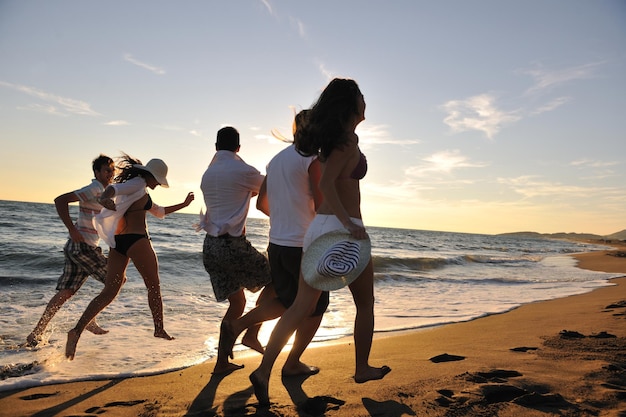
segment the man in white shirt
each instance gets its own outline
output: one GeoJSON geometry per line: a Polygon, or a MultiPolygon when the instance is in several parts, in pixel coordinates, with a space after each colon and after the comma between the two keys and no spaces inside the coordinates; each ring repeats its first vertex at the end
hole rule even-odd
{"type": "MultiPolygon", "coordinates": [[[[203,247],[203,262],[206,270],[209,274],[216,299],[220,302],[227,299],[230,305],[221,323],[239,318],[243,313],[246,303],[244,288],[255,293],[271,282],[269,267],[266,257],[260,253],[250,244],[245,235],[245,224],[249,208],[250,199],[257,195],[264,178],[257,169],[245,163],[237,154],[240,149],[240,135],[234,127],[224,127],[217,132],[216,152],[209,166],[202,177],[201,186],[207,211],[200,226],[207,232],[203,247]]],[[[230,350],[219,348],[214,373],[226,373],[244,367],[228,361],[230,350]]],[[[262,353],[263,349],[258,340],[257,336],[259,324],[249,329],[242,341],[243,344],[262,353]]],[[[265,290],[259,297],[257,304],[264,299],[265,290]]],[[[220,331],[220,345],[222,345],[223,331],[220,331]]]]}
{"type": "MultiPolygon", "coordinates": [[[[58,278],[57,292],[51,299],[35,328],[27,337],[27,344],[34,347],[41,342],[43,334],[48,324],[64,303],[72,297],[90,276],[103,283],[105,283],[107,259],[99,246],[100,239],[93,225],[93,218],[103,208],[97,200],[107,185],[111,184],[115,171],[114,161],[109,156],[101,155],[92,161],[92,168],[95,178],[87,185],[80,189],[60,195],[55,200],[55,207],[60,218],[68,230],[69,237],[64,248],[65,265],[62,275],[58,278]],[[74,224],[70,215],[69,206],[71,202],[79,202],[78,218],[74,224]]],[[[94,318],[85,328],[95,334],[104,334],[109,332],[99,327],[94,318]]]]}
{"type": "MultiPolygon", "coordinates": [[[[323,198],[318,186],[321,174],[320,161],[315,157],[300,156],[293,143],[273,157],[267,166],[267,174],[265,180],[261,186],[257,201],[257,208],[270,217],[270,224],[268,254],[272,278],[272,285],[276,295],[276,299],[265,298],[264,302],[239,319],[225,323],[223,332],[227,334],[224,338],[225,348],[231,348],[240,332],[258,323],[279,317],[295,300],[298,290],[303,243],[306,232],[323,198]]],[[[320,296],[313,314],[296,328],[294,343],[282,369],[282,377],[318,374],[320,368],[300,362],[301,356],[313,338],[320,324],[329,303],[329,294],[326,290],[320,296]]],[[[294,133],[305,114],[305,110],[294,117],[294,133]]]]}

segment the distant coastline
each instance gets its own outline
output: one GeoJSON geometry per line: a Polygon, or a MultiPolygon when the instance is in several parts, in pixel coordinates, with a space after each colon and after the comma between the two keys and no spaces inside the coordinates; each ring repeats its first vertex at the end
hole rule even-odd
{"type": "Polygon", "coordinates": [[[512,236],[517,237],[540,238],[564,239],[582,241],[592,241],[595,243],[626,243],[626,229],[606,236],[587,233],[567,233],[563,232],[557,233],[541,233],[528,231],[504,233],[498,234],[498,236],[512,236]]]}

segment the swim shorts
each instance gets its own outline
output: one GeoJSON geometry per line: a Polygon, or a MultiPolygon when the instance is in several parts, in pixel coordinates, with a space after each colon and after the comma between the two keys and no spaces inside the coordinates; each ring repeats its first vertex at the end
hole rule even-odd
{"type": "MultiPolygon", "coordinates": [[[[273,285],[276,293],[279,299],[285,308],[290,307],[296,297],[298,286],[302,253],[302,248],[283,246],[270,243],[268,247],[268,254],[273,285]]],[[[323,291],[320,296],[315,310],[312,316],[320,316],[324,314],[329,304],[329,292],[323,291]]]]}
{"type": "Polygon", "coordinates": [[[64,249],[65,261],[63,273],[58,280],[56,290],[70,289],[76,291],[81,287],[89,276],[93,277],[104,284],[106,277],[106,271],[107,259],[102,252],[101,247],[95,247],[83,242],[78,242],[68,239],[64,249]]]}
{"type": "Polygon", "coordinates": [[[209,275],[214,292],[217,301],[224,301],[232,294],[242,289],[247,289],[252,292],[256,292],[271,282],[268,259],[252,246],[245,236],[233,237],[227,235],[222,237],[214,237],[207,234],[204,241],[203,250],[203,262],[205,269],[209,275]]]}

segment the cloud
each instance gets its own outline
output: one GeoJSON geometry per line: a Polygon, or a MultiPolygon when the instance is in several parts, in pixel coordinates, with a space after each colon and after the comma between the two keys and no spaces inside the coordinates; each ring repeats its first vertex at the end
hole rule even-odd
{"type": "Polygon", "coordinates": [[[153,66],[142,62],[132,57],[132,55],[128,53],[124,55],[124,60],[158,75],[163,75],[167,73],[164,69],[156,67],[153,66]]]}
{"type": "Polygon", "coordinates": [[[358,126],[356,132],[359,137],[359,144],[363,149],[378,145],[398,145],[405,146],[418,144],[421,142],[416,139],[396,139],[391,136],[387,129],[387,125],[371,125],[367,123],[363,123],[358,126]]]}
{"type": "Polygon", "coordinates": [[[596,69],[602,64],[602,62],[586,64],[561,70],[549,70],[544,68],[539,65],[533,69],[520,70],[521,73],[529,75],[535,80],[535,84],[524,93],[527,95],[536,94],[568,82],[576,80],[592,78],[596,69]]]}
{"type": "Polygon", "coordinates": [[[331,80],[334,78],[334,75],[332,71],[328,70],[323,62],[318,62],[318,68],[322,74],[326,79],[330,81],[331,80]]]}
{"type": "Polygon", "coordinates": [[[269,1],[270,0],[260,0],[261,2],[269,12],[272,15],[274,15],[274,13],[271,5],[269,1]]]}
{"type": "Polygon", "coordinates": [[[442,105],[442,109],[448,113],[444,121],[453,131],[457,133],[474,130],[481,131],[491,140],[501,129],[505,125],[518,121],[521,117],[517,111],[504,111],[497,108],[495,103],[496,98],[489,94],[482,94],[462,100],[451,100],[442,105]]]}
{"type": "Polygon", "coordinates": [[[281,140],[279,137],[282,136],[278,131],[277,135],[281,135],[278,137],[273,135],[274,134],[267,135],[269,134],[258,134],[254,135],[255,140],[265,141],[270,144],[277,144],[292,143],[294,139],[285,137],[281,140]]]}
{"type": "Polygon", "coordinates": [[[125,126],[130,125],[130,123],[126,121],[122,120],[114,120],[104,123],[104,125],[109,126],[125,126]]]}
{"type": "Polygon", "coordinates": [[[171,125],[162,124],[158,125],[153,125],[154,128],[159,129],[170,132],[184,132],[189,130],[185,127],[181,127],[176,125],[171,125]]]}
{"type": "Polygon", "coordinates": [[[16,84],[0,81],[0,86],[13,89],[20,92],[39,99],[46,102],[54,103],[60,107],[60,110],[53,106],[48,106],[34,105],[30,107],[31,109],[44,110],[49,114],[66,115],[63,113],[69,113],[79,115],[96,116],[100,116],[99,112],[94,111],[89,104],[83,101],[65,97],[46,92],[33,87],[16,84]]]}
{"type": "Polygon", "coordinates": [[[552,111],[570,101],[571,101],[571,97],[559,97],[547,103],[532,111],[531,112],[532,115],[536,115],[547,112],[552,111]]]}
{"type": "Polygon", "coordinates": [[[290,17],[290,22],[293,27],[295,27],[298,33],[301,38],[306,39],[306,32],[304,23],[299,19],[294,17],[290,17]]]}
{"type": "Polygon", "coordinates": [[[52,115],[67,117],[67,114],[62,112],[56,107],[52,105],[31,104],[27,106],[18,106],[16,109],[21,110],[33,111],[52,115]]]}
{"type": "Polygon", "coordinates": [[[556,182],[543,181],[534,176],[522,176],[514,178],[498,178],[498,183],[509,186],[514,191],[526,198],[545,197],[557,198],[559,196],[577,196],[581,197],[588,196],[593,189],[586,187],[566,185],[556,182]]]}
{"type": "MultiPolygon", "coordinates": [[[[532,110],[527,108],[511,111],[505,111],[497,108],[495,96],[487,93],[470,97],[464,100],[450,100],[440,107],[449,114],[444,119],[444,123],[448,125],[454,133],[476,130],[484,133],[489,139],[493,139],[498,132],[506,125],[519,121],[523,116],[536,115],[554,110],[571,101],[572,97],[564,96],[555,98],[548,102],[532,110]]],[[[526,98],[546,92],[553,88],[575,80],[592,78],[596,70],[603,62],[596,62],[559,70],[547,70],[539,65],[533,69],[524,69],[516,72],[532,76],[535,83],[522,94],[520,98],[526,98]]]]}
{"type": "Polygon", "coordinates": [[[455,170],[466,168],[479,168],[484,167],[488,164],[482,163],[470,162],[468,158],[461,154],[459,150],[445,150],[433,154],[423,159],[424,163],[423,165],[410,167],[405,170],[405,175],[413,177],[418,177],[435,172],[444,173],[448,174],[455,170]]]}
{"type": "Polygon", "coordinates": [[[613,168],[624,163],[617,161],[606,161],[587,159],[579,159],[574,161],[570,162],[570,166],[578,168],[584,173],[584,176],[580,177],[581,180],[594,181],[602,181],[611,178],[615,178],[619,176],[620,170],[613,168]]]}
{"type": "MultiPolygon", "coordinates": [[[[295,29],[301,39],[306,39],[307,37],[306,29],[304,23],[300,19],[296,17],[290,16],[288,19],[290,26],[295,29]]],[[[269,0],[260,0],[261,4],[265,7],[271,16],[280,20],[277,13],[272,6],[269,0]]]]}
{"type": "Polygon", "coordinates": [[[617,165],[621,163],[617,161],[600,161],[588,159],[581,159],[570,162],[570,165],[575,166],[581,166],[597,168],[604,168],[617,165]]]}

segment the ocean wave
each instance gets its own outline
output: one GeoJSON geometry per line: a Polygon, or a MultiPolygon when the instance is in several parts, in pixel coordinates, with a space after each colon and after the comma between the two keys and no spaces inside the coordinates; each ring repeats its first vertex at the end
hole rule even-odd
{"type": "MultiPolygon", "coordinates": [[[[504,285],[508,287],[518,285],[522,286],[531,284],[535,284],[539,281],[532,279],[527,279],[517,276],[506,277],[502,276],[488,277],[481,278],[473,276],[461,277],[455,276],[435,275],[431,276],[423,274],[417,274],[411,275],[396,273],[386,273],[377,271],[375,274],[375,282],[380,285],[396,284],[419,285],[427,286],[435,283],[443,287],[452,286],[467,286],[473,288],[484,285],[504,285]]],[[[542,285],[550,281],[543,280],[542,285]]],[[[558,280],[554,280],[554,282],[563,282],[558,280]]]]}
{"type": "Polygon", "coordinates": [[[0,287],[25,286],[23,287],[44,286],[49,286],[56,285],[57,280],[56,276],[52,278],[38,278],[18,276],[0,276],[0,287]]]}
{"type": "Polygon", "coordinates": [[[380,256],[374,255],[372,257],[375,269],[388,270],[405,270],[424,271],[440,269],[453,265],[484,264],[496,264],[505,266],[507,263],[511,265],[533,263],[539,262],[543,257],[539,256],[501,257],[497,257],[486,255],[462,255],[447,257],[398,257],[380,256]]]}
{"type": "Polygon", "coordinates": [[[38,255],[23,253],[11,253],[0,256],[0,285],[9,278],[23,278],[31,280],[43,278],[44,279],[54,278],[56,280],[61,273],[63,269],[64,262],[62,254],[46,255],[38,255]]]}
{"type": "Polygon", "coordinates": [[[438,269],[444,267],[448,264],[448,260],[443,258],[420,257],[410,258],[403,258],[380,256],[372,256],[372,259],[375,269],[388,269],[393,270],[397,269],[406,270],[425,270],[438,269]]]}

